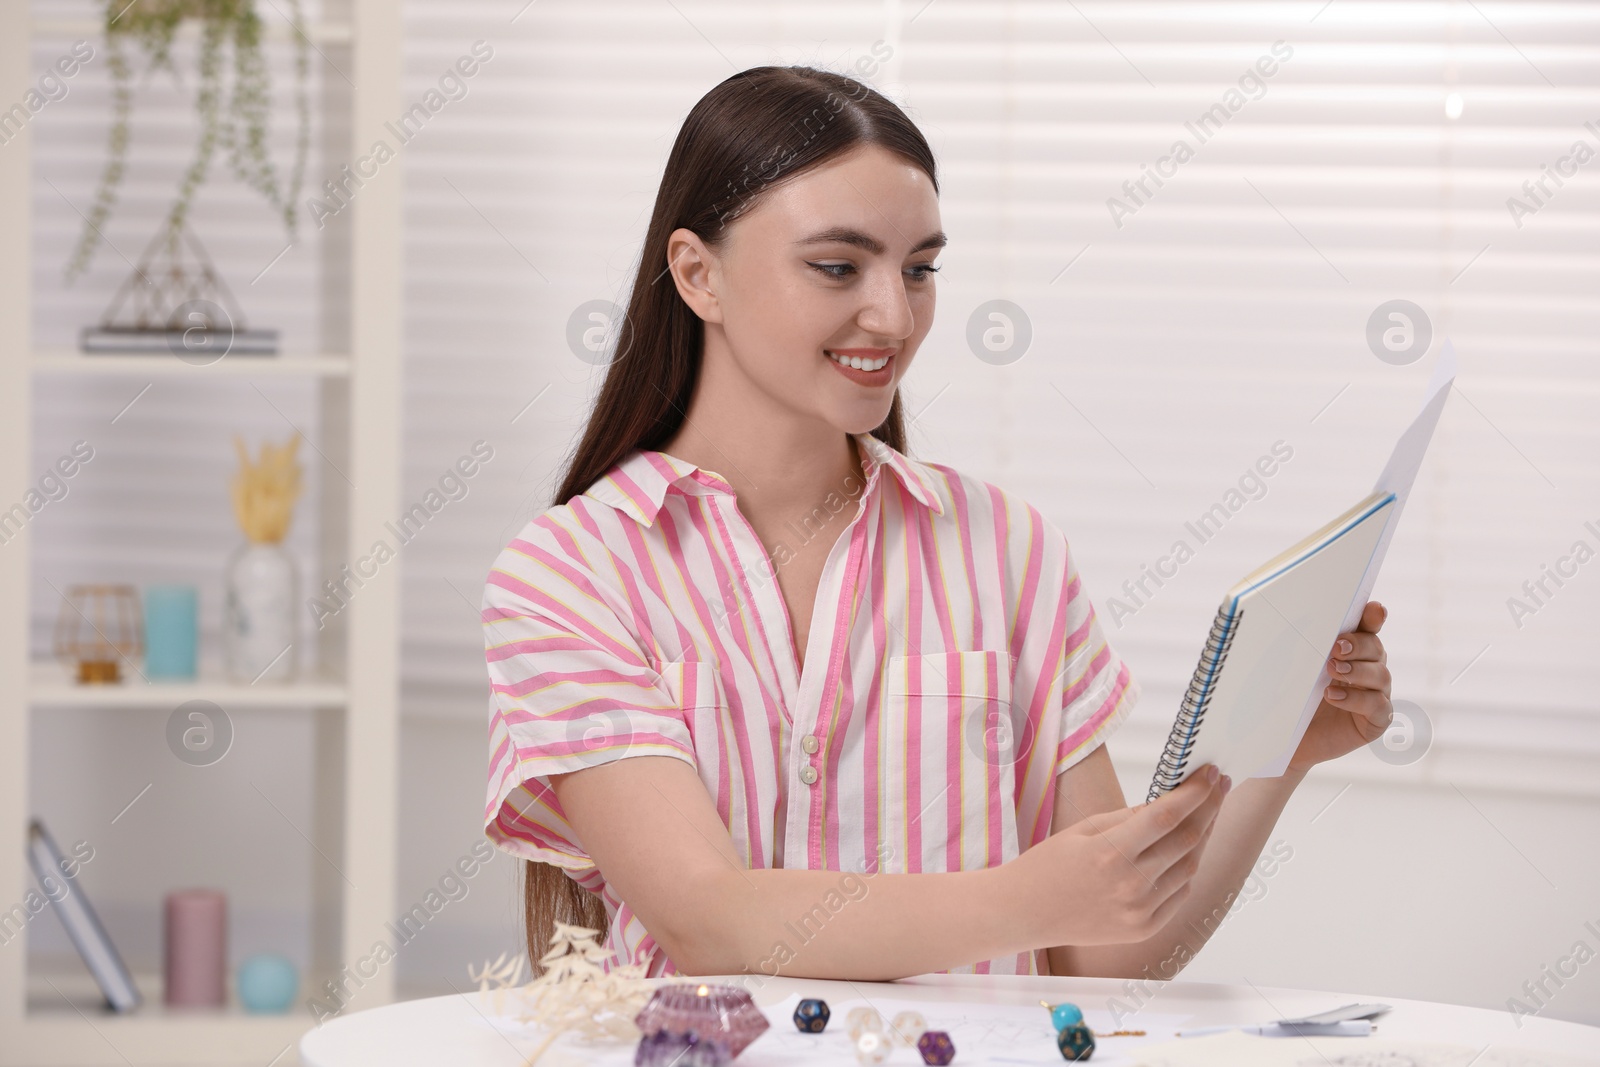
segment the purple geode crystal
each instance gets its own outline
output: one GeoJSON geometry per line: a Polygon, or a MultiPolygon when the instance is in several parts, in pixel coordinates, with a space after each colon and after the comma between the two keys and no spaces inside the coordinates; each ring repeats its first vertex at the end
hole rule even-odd
{"type": "Polygon", "coordinates": [[[694,1033],[677,1033],[667,1030],[658,1030],[641,1038],[634,1059],[635,1067],[728,1067],[732,1059],[725,1044],[719,1040],[701,1037],[694,1033]]]}
{"type": "MultiPolygon", "coordinates": [[[[633,1020],[647,1039],[659,1032],[696,1036],[702,1046],[711,1043],[723,1046],[729,1059],[735,1058],[771,1025],[746,991],[731,986],[682,983],[675,983],[658,988],[643,1008],[633,1020]]],[[[645,1055],[645,1041],[641,1040],[639,1056],[645,1055]]],[[[670,1058],[653,1062],[670,1063],[670,1058]]]]}

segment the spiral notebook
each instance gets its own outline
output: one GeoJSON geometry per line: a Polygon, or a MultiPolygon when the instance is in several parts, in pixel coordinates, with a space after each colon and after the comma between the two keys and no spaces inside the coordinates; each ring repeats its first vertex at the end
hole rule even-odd
{"type": "Polygon", "coordinates": [[[1223,598],[1159,761],[1146,800],[1153,800],[1177,786],[1191,770],[1212,763],[1235,780],[1283,774],[1328,684],[1326,664],[1337,636],[1356,627],[1455,377],[1456,367],[1452,345],[1446,340],[1419,413],[1401,437],[1373,491],[1342,514],[1243,578],[1223,598]]]}
{"type": "Polygon", "coordinates": [[[41,890],[52,903],[59,919],[106,998],[106,1006],[117,1012],[130,1012],[141,1004],[142,998],[128,970],[75,877],[75,869],[67,860],[40,820],[34,818],[29,825],[28,856],[41,890]]]}

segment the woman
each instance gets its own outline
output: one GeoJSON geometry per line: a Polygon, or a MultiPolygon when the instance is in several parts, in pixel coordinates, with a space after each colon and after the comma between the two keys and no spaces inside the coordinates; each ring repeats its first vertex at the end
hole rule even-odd
{"type": "Polygon", "coordinates": [[[500,553],[485,588],[483,618],[493,695],[487,835],[526,861],[526,935],[537,962],[558,919],[604,930],[613,962],[642,964],[649,975],[761,973],[872,981],[934,971],[1130,976],[1182,967],[1225,913],[1306,769],[1379,737],[1392,714],[1377,603],[1331,653],[1331,686],[1284,776],[1231,785],[1208,767],[1156,802],[1129,809],[1103,743],[1132,707],[1138,687],[1100,629],[1061,532],[1025,501],[956,470],[907,458],[899,384],[932,323],[941,234],[935,164],[925,140],[895,104],[851,78],[801,67],[759,67],[731,77],[702,98],[684,122],[665,168],[613,362],[555,501],[500,553]]]}

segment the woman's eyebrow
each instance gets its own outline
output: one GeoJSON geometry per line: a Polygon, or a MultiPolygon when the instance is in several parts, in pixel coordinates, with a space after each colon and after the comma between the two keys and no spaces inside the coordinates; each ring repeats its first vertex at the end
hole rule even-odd
{"type": "MultiPolygon", "coordinates": [[[[824,243],[843,243],[855,246],[875,255],[882,254],[885,250],[884,244],[870,234],[848,227],[833,227],[816,233],[797,242],[797,246],[824,243]]],[[[931,248],[943,248],[947,243],[947,236],[942,232],[934,232],[921,240],[908,254],[912,254],[931,248]]]]}

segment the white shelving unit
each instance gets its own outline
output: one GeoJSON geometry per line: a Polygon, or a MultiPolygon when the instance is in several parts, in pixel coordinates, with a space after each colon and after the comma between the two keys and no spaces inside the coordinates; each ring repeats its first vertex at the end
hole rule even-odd
{"type": "Polygon", "coordinates": [[[350,356],[337,354],[281,354],[277,356],[226,358],[209,367],[196,367],[163,355],[120,355],[90,359],[77,352],[42,351],[32,354],[33,369],[39,374],[101,374],[106,372],[105,362],[113,359],[119,373],[138,376],[177,376],[201,371],[215,376],[236,377],[268,377],[297,375],[328,378],[350,377],[351,361],[350,356]]]}
{"type": "MultiPolygon", "coordinates": [[[[336,665],[331,676],[314,676],[268,690],[204,676],[189,684],[128,684],[100,689],[77,686],[54,664],[29,663],[31,526],[27,525],[0,550],[0,815],[0,902],[21,901],[34,883],[24,856],[32,776],[65,770],[28,765],[30,723],[40,707],[92,707],[106,714],[205,699],[224,707],[281,709],[314,717],[314,847],[339,863],[319,865],[312,894],[313,963],[289,1015],[253,1016],[233,1008],[205,1014],[163,1009],[158,975],[137,975],[147,1004],[127,1017],[105,1013],[82,967],[30,974],[28,954],[20,942],[0,951],[0,1065],[293,1064],[298,1037],[316,1023],[303,1004],[329,978],[355,973],[343,1010],[371,1007],[394,999],[394,969],[357,970],[394,915],[397,829],[399,565],[386,566],[317,637],[316,662],[336,665]]],[[[243,377],[300,375],[316,382],[320,413],[316,445],[361,491],[350,492],[342,479],[322,479],[317,573],[329,573],[367,549],[371,532],[399,511],[401,376],[401,172],[392,168],[364,186],[360,199],[323,231],[324,307],[319,351],[229,358],[204,368],[163,356],[87,356],[71,351],[37,351],[32,343],[32,133],[27,126],[0,151],[0,233],[10,254],[0,257],[0,502],[21,501],[37,472],[31,445],[31,409],[35,375],[243,377]]],[[[331,161],[357,158],[401,103],[402,7],[387,0],[330,0],[308,37],[360,87],[358,93],[341,78],[324,79],[323,157],[331,161]]],[[[36,75],[29,56],[33,37],[102,39],[99,23],[36,19],[30,0],[0,0],[0,101],[22,101],[36,75]]],[[[267,39],[288,41],[290,28],[269,16],[267,39]]]]}
{"type": "Polygon", "coordinates": [[[206,700],[221,706],[243,708],[307,707],[343,707],[348,703],[349,691],[340,677],[303,676],[292,685],[269,687],[244,686],[210,675],[203,665],[195,681],[143,681],[135,677],[127,678],[123,684],[86,694],[83,686],[76,683],[58,662],[33,662],[28,681],[29,702],[32,707],[169,708],[188,700],[206,700]]]}

